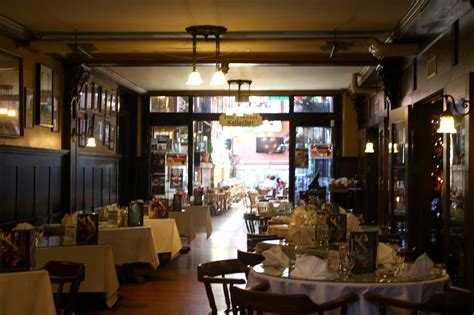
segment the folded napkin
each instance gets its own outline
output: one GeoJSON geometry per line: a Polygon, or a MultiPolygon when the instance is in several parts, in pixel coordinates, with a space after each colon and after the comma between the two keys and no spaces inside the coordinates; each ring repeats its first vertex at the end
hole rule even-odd
{"type": "Polygon", "coordinates": [[[295,263],[294,269],[291,271],[290,276],[301,278],[312,279],[326,279],[332,276],[331,275],[328,270],[327,260],[322,259],[315,256],[308,255],[297,259],[295,263]]]}
{"type": "Polygon", "coordinates": [[[377,249],[377,263],[380,264],[390,264],[395,263],[395,259],[396,253],[394,249],[390,246],[384,243],[379,243],[377,249]]]}
{"type": "Polygon", "coordinates": [[[262,254],[264,256],[265,260],[263,261],[263,265],[267,266],[271,266],[276,268],[283,267],[287,267],[289,264],[290,259],[289,258],[282,250],[280,246],[272,246],[269,250],[263,251],[262,254]]]}
{"type": "Polygon", "coordinates": [[[414,263],[408,271],[404,273],[404,276],[412,278],[421,278],[426,277],[430,275],[432,270],[433,270],[433,262],[430,258],[426,253],[424,253],[421,255],[416,259],[414,263]]]}
{"type": "Polygon", "coordinates": [[[17,224],[15,228],[13,229],[18,230],[26,230],[35,229],[35,227],[29,223],[28,222],[25,222],[17,224]]]}
{"type": "Polygon", "coordinates": [[[346,213],[347,227],[347,232],[353,232],[362,231],[361,227],[360,226],[361,223],[357,217],[351,213],[346,213]]]}
{"type": "Polygon", "coordinates": [[[313,245],[312,236],[316,234],[315,233],[314,229],[310,230],[311,229],[307,229],[301,225],[297,225],[293,223],[289,225],[288,234],[288,239],[298,245],[313,245]]]}
{"type": "Polygon", "coordinates": [[[65,214],[65,215],[61,220],[61,222],[64,226],[69,225],[76,225],[77,223],[77,216],[78,212],[75,212],[71,214],[65,214]]]}

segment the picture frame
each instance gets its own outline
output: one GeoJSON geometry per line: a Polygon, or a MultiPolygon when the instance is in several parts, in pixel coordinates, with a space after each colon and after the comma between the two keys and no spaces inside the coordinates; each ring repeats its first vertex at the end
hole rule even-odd
{"type": "Polygon", "coordinates": [[[37,63],[36,68],[36,110],[37,114],[36,117],[38,125],[46,127],[53,128],[53,91],[53,69],[43,64],[37,63]]]}
{"type": "Polygon", "coordinates": [[[77,225],[76,240],[76,244],[81,245],[98,244],[98,214],[77,214],[77,225]]]}
{"type": "Polygon", "coordinates": [[[24,108],[22,100],[23,95],[22,70],[22,58],[15,54],[0,48],[0,127],[0,137],[19,137],[23,135],[24,115],[24,108]]]}
{"type": "Polygon", "coordinates": [[[59,132],[60,130],[60,98],[58,97],[53,97],[53,124],[52,131],[55,132],[59,132]]]}
{"type": "Polygon", "coordinates": [[[104,112],[105,116],[107,113],[106,107],[107,105],[107,90],[103,87],[101,88],[100,97],[100,102],[99,111],[104,112]]]}
{"type": "Polygon", "coordinates": [[[110,115],[111,113],[111,106],[113,95],[114,94],[107,90],[106,93],[108,94],[106,94],[105,111],[106,115],[110,115]]]}
{"type": "Polygon", "coordinates": [[[93,130],[94,138],[99,142],[103,142],[104,138],[104,117],[96,114],[94,114],[93,121],[93,130]]]}
{"type": "Polygon", "coordinates": [[[93,83],[89,83],[85,85],[86,92],[85,95],[85,110],[88,111],[92,110],[93,108],[93,103],[94,89],[94,85],[93,83]]]}
{"type": "Polygon", "coordinates": [[[355,259],[354,273],[367,273],[374,272],[377,266],[376,262],[378,241],[377,232],[350,232],[350,251],[354,253],[355,259]]]}
{"type": "Polygon", "coordinates": [[[80,118],[79,116],[78,121],[78,131],[79,129],[78,136],[79,140],[78,141],[78,146],[80,147],[84,147],[86,146],[87,134],[87,118],[80,118]]]}
{"type": "Polygon", "coordinates": [[[92,105],[92,110],[96,111],[100,111],[100,99],[101,87],[98,85],[94,83],[92,83],[93,88],[92,86],[91,90],[93,94],[92,96],[93,102],[92,101],[93,107],[92,105]]]}
{"type": "Polygon", "coordinates": [[[115,116],[117,111],[117,101],[118,97],[116,91],[115,93],[111,93],[111,113],[110,111],[111,116],[115,116]]]}
{"type": "Polygon", "coordinates": [[[79,106],[78,110],[81,111],[86,111],[87,107],[86,105],[87,95],[87,91],[88,85],[86,84],[88,83],[84,84],[83,88],[79,94],[79,106]]]}
{"type": "Polygon", "coordinates": [[[104,120],[104,131],[103,142],[104,146],[108,147],[109,146],[110,136],[110,121],[106,120],[104,120]]]}
{"type": "Polygon", "coordinates": [[[0,269],[2,272],[15,271],[23,271],[33,269],[35,266],[35,229],[30,229],[28,230],[17,230],[5,231],[3,234],[3,240],[0,241],[0,269]]]}
{"type": "Polygon", "coordinates": [[[108,148],[111,150],[114,150],[115,146],[115,127],[111,125],[110,128],[109,140],[109,144],[108,148]]]}
{"type": "Polygon", "coordinates": [[[24,128],[32,128],[34,127],[35,119],[35,90],[30,88],[25,87],[24,90],[24,109],[25,113],[24,115],[25,119],[24,124],[24,128]]]}
{"type": "Polygon", "coordinates": [[[347,218],[346,214],[337,214],[335,215],[331,215],[328,217],[329,235],[329,241],[330,243],[339,242],[346,242],[347,224],[347,218]]]}

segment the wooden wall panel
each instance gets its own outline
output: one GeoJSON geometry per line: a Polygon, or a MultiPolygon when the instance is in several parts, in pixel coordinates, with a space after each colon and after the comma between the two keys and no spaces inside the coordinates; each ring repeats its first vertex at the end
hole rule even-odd
{"type": "Polygon", "coordinates": [[[18,147],[5,145],[0,145],[0,224],[0,228],[11,228],[17,223],[26,221],[36,224],[51,222],[57,222],[57,218],[62,217],[67,210],[64,206],[64,199],[65,174],[67,170],[68,152],[63,150],[54,150],[18,147]]]}
{"type": "Polygon", "coordinates": [[[118,177],[120,156],[94,153],[80,153],[78,156],[78,166],[76,182],[77,188],[76,194],[78,202],[77,201],[78,210],[87,210],[99,208],[103,206],[118,202],[118,177]],[[79,201],[82,197],[84,202],[79,201]]]}

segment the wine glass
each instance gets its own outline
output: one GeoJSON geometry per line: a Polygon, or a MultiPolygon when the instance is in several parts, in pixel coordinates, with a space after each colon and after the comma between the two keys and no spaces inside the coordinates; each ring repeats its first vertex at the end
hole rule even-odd
{"type": "Polygon", "coordinates": [[[348,251],[344,253],[343,254],[341,258],[342,258],[342,263],[344,274],[346,280],[350,278],[352,275],[352,271],[355,265],[355,256],[353,252],[348,251]]]}
{"type": "Polygon", "coordinates": [[[295,259],[297,260],[302,257],[306,255],[306,247],[301,245],[295,245],[294,250],[295,255],[295,259]]]}

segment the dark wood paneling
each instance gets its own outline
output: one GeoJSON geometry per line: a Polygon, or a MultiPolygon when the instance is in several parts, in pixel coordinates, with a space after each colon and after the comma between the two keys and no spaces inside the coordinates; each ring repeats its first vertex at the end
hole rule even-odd
{"type": "Polygon", "coordinates": [[[0,151],[0,228],[9,228],[20,222],[27,221],[36,224],[55,222],[65,214],[64,199],[64,184],[67,167],[68,151],[60,150],[52,150],[29,148],[1,145],[0,151]]]}
{"type": "Polygon", "coordinates": [[[118,202],[118,196],[117,192],[119,183],[118,178],[120,156],[114,155],[84,153],[78,154],[78,167],[76,181],[76,195],[78,202],[78,210],[87,210],[100,207],[118,202]]]}

